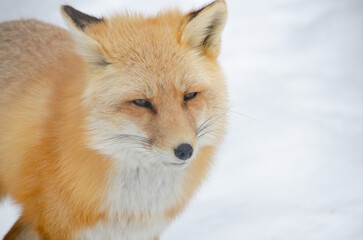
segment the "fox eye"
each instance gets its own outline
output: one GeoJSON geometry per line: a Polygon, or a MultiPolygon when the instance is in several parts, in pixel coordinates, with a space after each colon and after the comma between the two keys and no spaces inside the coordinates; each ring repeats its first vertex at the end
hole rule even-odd
{"type": "Polygon", "coordinates": [[[198,92],[192,92],[190,93],[189,93],[185,95],[184,96],[184,102],[186,102],[194,98],[198,95],[198,92]]]}
{"type": "Polygon", "coordinates": [[[132,103],[139,107],[142,107],[152,109],[152,106],[150,102],[144,99],[135,99],[137,100],[133,100],[132,103]]]}

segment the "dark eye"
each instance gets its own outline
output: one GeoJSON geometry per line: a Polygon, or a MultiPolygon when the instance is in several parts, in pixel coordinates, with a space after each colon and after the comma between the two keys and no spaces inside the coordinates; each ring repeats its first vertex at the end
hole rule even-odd
{"type": "Polygon", "coordinates": [[[196,97],[198,93],[199,92],[192,92],[190,93],[189,93],[185,95],[184,96],[184,102],[186,102],[196,97]]]}
{"type": "Polygon", "coordinates": [[[133,100],[132,103],[133,103],[137,106],[147,108],[152,109],[152,106],[150,102],[144,99],[135,99],[137,100],[133,100]]]}

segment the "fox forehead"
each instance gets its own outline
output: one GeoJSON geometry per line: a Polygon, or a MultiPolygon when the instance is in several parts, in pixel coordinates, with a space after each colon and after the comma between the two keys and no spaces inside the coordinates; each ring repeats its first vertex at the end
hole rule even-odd
{"type": "Polygon", "coordinates": [[[154,17],[145,17],[141,15],[128,13],[117,15],[108,19],[104,19],[101,23],[94,26],[88,29],[88,34],[92,36],[95,40],[101,44],[104,51],[108,56],[112,62],[125,62],[125,60],[137,60],[141,56],[147,56],[150,52],[157,58],[165,56],[164,51],[169,52],[166,46],[177,47],[178,45],[179,28],[183,18],[180,12],[177,17],[169,12],[157,15],[154,17]],[[154,51],[159,49],[163,51],[154,51]]]}
{"type": "MultiPolygon", "coordinates": [[[[150,99],[161,94],[173,95],[176,94],[182,94],[189,91],[201,91],[207,88],[207,81],[191,66],[184,58],[174,59],[178,57],[165,53],[163,57],[155,57],[151,52],[148,56],[140,57],[140,59],[132,59],[117,63],[112,66],[115,77],[115,80],[121,84],[126,96],[129,95],[139,95],[150,99]]],[[[160,49],[154,50],[159,51],[160,49]]]]}
{"type": "Polygon", "coordinates": [[[184,16],[178,10],[161,13],[153,17],[144,17],[140,15],[130,14],[118,15],[105,20],[89,29],[89,33],[95,40],[101,44],[103,52],[108,56],[110,64],[107,68],[107,77],[112,76],[114,86],[118,81],[122,86],[122,90],[125,90],[124,97],[128,95],[151,98],[159,93],[175,91],[182,92],[188,91],[191,88],[203,88],[205,84],[202,80],[201,76],[198,72],[198,68],[191,63],[195,60],[195,54],[181,45],[178,38],[181,24],[184,16]]]}
{"type": "Polygon", "coordinates": [[[110,56],[114,75],[118,75],[123,87],[129,93],[139,93],[144,95],[145,97],[150,98],[161,92],[171,92],[175,90],[179,92],[194,91],[206,88],[207,82],[204,82],[198,67],[194,65],[197,63],[196,54],[178,44],[178,39],[176,35],[173,31],[177,31],[179,25],[173,24],[169,21],[161,20],[160,16],[152,19],[139,18],[132,21],[125,17],[119,17],[115,19],[111,19],[106,22],[106,28],[103,28],[98,36],[103,38],[98,40],[104,48],[105,52],[110,56]]]}
{"type": "Polygon", "coordinates": [[[155,47],[147,41],[141,44],[136,48],[124,48],[122,55],[115,63],[111,63],[107,68],[110,69],[107,77],[113,81],[111,86],[116,84],[117,88],[121,84],[125,95],[139,95],[150,99],[161,93],[171,94],[175,91],[179,93],[183,93],[191,91],[201,91],[207,88],[209,82],[198,67],[198,60],[192,57],[192,53],[184,52],[180,46],[171,46],[163,45],[155,47]],[[109,78],[110,74],[113,77],[109,78]]]}

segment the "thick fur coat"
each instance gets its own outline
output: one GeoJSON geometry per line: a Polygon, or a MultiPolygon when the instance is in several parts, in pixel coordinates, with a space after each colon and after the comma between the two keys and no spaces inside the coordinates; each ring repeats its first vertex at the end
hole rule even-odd
{"type": "Polygon", "coordinates": [[[25,20],[0,23],[0,156],[0,198],[9,195],[22,207],[22,215],[4,239],[109,239],[148,240],[157,239],[170,222],[180,213],[205,177],[212,162],[215,151],[224,133],[227,96],[224,77],[217,60],[220,49],[221,32],[225,24],[227,12],[225,1],[218,0],[201,9],[185,14],[178,10],[162,12],[152,17],[126,13],[107,18],[92,17],[67,6],[62,6],[62,13],[71,30],[71,34],[64,29],[35,20],[25,20]],[[183,144],[188,146],[188,156],[176,152],[183,144]]]}

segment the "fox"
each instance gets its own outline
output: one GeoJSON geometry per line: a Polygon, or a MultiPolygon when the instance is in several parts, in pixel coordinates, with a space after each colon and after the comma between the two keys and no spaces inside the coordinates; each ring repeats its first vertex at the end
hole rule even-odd
{"type": "Polygon", "coordinates": [[[227,8],[225,0],[217,0],[198,9],[187,12],[177,9],[165,10],[149,16],[143,14],[126,12],[107,17],[95,17],[79,11],[68,5],[61,5],[61,13],[69,30],[33,19],[9,21],[0,23],[0,198],[9,197],[22,207],[20,217],[5,236],[4,240],[21,239],[61,240],[92,239],[157,240],[176,217],[180,215],[207,176],[226,131],[228,98],[225,76],[218,60],[221,48],[221,38],[227,17],[227,8]]]}

